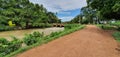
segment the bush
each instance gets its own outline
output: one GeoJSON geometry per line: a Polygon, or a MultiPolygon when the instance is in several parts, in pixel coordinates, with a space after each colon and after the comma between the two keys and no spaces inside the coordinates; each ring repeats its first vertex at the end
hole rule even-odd
{"type": "MultiPolygon", "coordinates": [[[[21,49],[22,43],[23,42],[17,39],[16,39],[14,40],[13,40],[6,44],[0,44],[0,56],[3,57],[8,54],[10,54],[10,53],[15,51],[19,49],[20,47],[21,49]]],[[[6,41],[8,41],[4,39],[3,42],[6,41]]]]}
{"type": "Polygon", "coordinates": [[[34,34],[29,34],[24,37],[24,43],[29,46],[34,44],[40,41],[41,39],[44,35],[43,33],[35,32],[32,33],[34,34]]]}
{"type": "Polygon", "coordinates": [[[22,41],[18,40],[15,40],[11,41],[11,42],[9,46],[9,50],[10,48],[13,52],[14,51],[22,47],[22,41]]]}
{"type": "Polygon", "coordinates": [[[43,31],[42,33],[41,33],[37,31],[33,32],[33,37],[41,37],[41,39],[44,35],[43,31]]]}
{"type": "Polygon", "coordinates": [[[1,44],[5,45],[9,43],[9,41],[4,38],[0,38],[0,44],[1,44]]]}

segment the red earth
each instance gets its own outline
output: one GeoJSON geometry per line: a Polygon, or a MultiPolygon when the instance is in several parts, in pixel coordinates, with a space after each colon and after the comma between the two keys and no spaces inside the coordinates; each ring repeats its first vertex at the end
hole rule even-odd
{"type": "Polygon", "coordinates": [[[83,29],[70,34],[65,36],[61,37],[60,38],[50,42],[47,44],[45,44],[41,46],[36,47],[25,52],[21,54],[17,55],[17,57],[120,57],[120,55],[117,49],[118,48],[116,40],[114,40],[114,39],[110,33],[106,32],[103,30],[93,25],[87,25],[86,28],[83,29]]]}

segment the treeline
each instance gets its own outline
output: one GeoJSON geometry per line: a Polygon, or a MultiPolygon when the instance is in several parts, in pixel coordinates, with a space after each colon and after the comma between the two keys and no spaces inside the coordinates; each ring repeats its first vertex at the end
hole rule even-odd
{"type": "Polygon", "coordinates": [[[116,20],[120,20],[120,0],[87,0],[87,6],[82,8],[81,11],[81,13],[70,21],[72,23],[90,23],[95,24],[93,23],[97,24],[95,23],[101,23],[101,21],[108,21],[113,19],[116,20]]]}
{"type": "Polygon", "coordinates": [[[0,28],[3,28],[3,29],[0,29],[0,30],[4,30],[4,27],[5,28],[9,28],[8,24],[9,26],[8,22],[11,21],[11,23],[15,24],[16,27],[18,28],[18,27],[23,29],[37,27],[43,27],[47,26],[45,27],[49,26],[50,23],[56,23],[61,22],[54,13],[50,12],[49,13],[45,7],[42,6],[44,5],[34,4],[28,0],[0,0],[1,4],[0,2],[0,28]]]}

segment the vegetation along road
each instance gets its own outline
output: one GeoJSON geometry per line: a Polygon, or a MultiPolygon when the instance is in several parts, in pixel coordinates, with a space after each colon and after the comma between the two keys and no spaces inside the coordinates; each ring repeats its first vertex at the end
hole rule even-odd
{"type": "Polygon", "coordinates": [[[64,30],[64,28],[50,27],[52,28],[39,29],[35,29],[21,30],[10,31],[0,32],[0,34],[1,38],[5,38],[9,40],[11,40],[13,39],[9,36],[14,36],[18,38],[16,39],[23,39],[25,35],[25,34],[29,34],[35,32],[35,31],[39,31],[41,34],[43,31],[44,35],[48,35],[52,33],[52,32],[56,32],[64,30]]]}
{"type": "Polygon", "coordinates": [[[27,51],[23,53],[18,55],[17,57],[120,57],[120,54],[119,56],[117,49],[116,51],[117,45],[117,43],[109,33],[93,25],[87,25],[87,27],[82,30],[77,31],[68,35],[62,37],[47,44],[42,45],[27,51]]]}

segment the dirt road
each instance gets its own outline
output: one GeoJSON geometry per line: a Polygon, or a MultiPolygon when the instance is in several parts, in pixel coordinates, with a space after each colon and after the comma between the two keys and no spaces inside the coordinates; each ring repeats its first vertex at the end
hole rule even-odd
{"type": "Polygon", "coordinates": [[[27,51],[23,53],[18,55],[17,57],[120,57],[118,54],[117,49],[116,51],[117,45],[117,43],[110,34],[106,32],[101,29],[100,29],[93,25],[88,25],[87,27],[83,29],[70,34],[62,37],[53,41],[48,43],[49,44],[45,44],[41,46],[39,46],[37,47],[27,51]]]}

